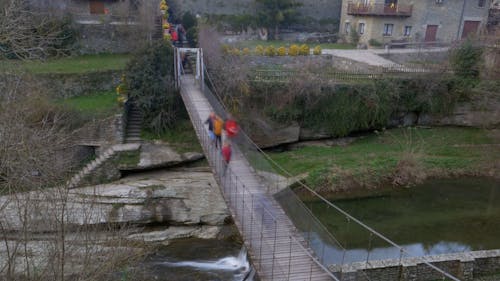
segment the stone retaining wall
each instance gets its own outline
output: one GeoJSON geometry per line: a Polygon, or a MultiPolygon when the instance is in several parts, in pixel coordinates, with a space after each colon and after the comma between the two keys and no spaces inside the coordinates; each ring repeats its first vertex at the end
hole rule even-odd
{"type": "Polygon", "coordinates": [[[329,267],[332,272],[336,272],[340,275],[342,280],[347,281],[372,280],[373,281],[410,281],[441,280],[443,275],[423,262],[425,261],[464,281],[471,281],[475,278],[482,276],[492,275],[500,273],[500,250],[487,250],[485,251],[478,251],[430,256],[423,258],[406,258],[401,261],[394,259],[370,261],[367,270],[367,266],[365,262],[359,262],[353,263],[340,267],[333,265],[329,267]]]}

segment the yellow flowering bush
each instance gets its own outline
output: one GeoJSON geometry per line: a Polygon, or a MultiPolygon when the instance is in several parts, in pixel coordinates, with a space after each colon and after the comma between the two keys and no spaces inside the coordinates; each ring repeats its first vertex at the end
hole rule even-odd
{"type": "Polygon", "coordinates": [[[242,51],[242,54],[245,55],[249,55],[251,53],[249,48],[245,47],[242,51]]]}
{"type": "Polygon", "coordinates": [[[122,75],[120,79],[120,83],[116,88],[117,97],[117,101],[121,107],[126,102],[127,98],[127,86],[124,75],[122,75]]]}
{"type": "Polygon", "coordinates": [[[164,37],[164,40],[170,41],[171,39],[171,35],[169,34],[164,34],[163,39],[164,37]]]}
{"type": "Polygon", "coordinates": [[[234,48],[231,50],[231,54],[236,55],[240,55],[241,53],[239,49],[238,48],[234,48]]]}
{"type": "Polygon", "coordinates": [[[277,51],[279,57],[280,56],[285,56],[287,55],[287,51],[286,47],[282,46],[280,47],[279,47],[277,51]]]}
{"type": "Polygon", "coordinates": [[[260,45],[257,45],[255,48],[255,53],[258,55],[263,55],[264,53],[264,47],[260,45]]]}
{"type": "Polygon", "coordinates": [[[164,30],[168,30],[170,28],[170,24],[169,23],[165,23],[164,25],[163,23],[163,28],[164,30]]]}
{"type": "Polygon", "coordinates": [[[319,46],[316,46],[313,50],[313,54],[316,55],[320,55],[322,54],[322,50],[321,46],[317,45],[319,46]]]}
{"type": "Polygon", "coordinates": [[[308,45],[304,44],[300,46],[300,52],[299,50],[300,55],[310,55],[310,49],[308,45]]]}
{"type": "Polygon", "coordinates": [[[293,45],[292,44],[288,50],[288,55],[291,56],[295,56],[299,55],[300,49],[300,47],[298,45],[294,44],[293,45]]]}
{"type": "Polygon", "coordinates": [[[270,56],[275,56],[276,54],[276,48],[272,45],[267,47],[266,47],[265,51],[265,55],[270,56]]]}

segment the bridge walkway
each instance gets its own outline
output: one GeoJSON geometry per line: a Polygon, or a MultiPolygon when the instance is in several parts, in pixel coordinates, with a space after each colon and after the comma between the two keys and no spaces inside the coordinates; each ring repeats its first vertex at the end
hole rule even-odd
{"type": "Polygon", "coordinates": [[[320,264],[302,236],[295,227],[276,200],[266,190],[265,186],[251,166],[245,156],[234,142],[232,146],[232,158],[227,168],[223,163],[222,157],[220,152],[209,138],[207,129],[204,122],[213,109],[209,101],[202,92],[194,75],[185,74],[179,77],[181,94],[202,147],[234,219],[235,223],[243,237],[252,262],[261,280],[338,280],[330,271],[320,264]]]}

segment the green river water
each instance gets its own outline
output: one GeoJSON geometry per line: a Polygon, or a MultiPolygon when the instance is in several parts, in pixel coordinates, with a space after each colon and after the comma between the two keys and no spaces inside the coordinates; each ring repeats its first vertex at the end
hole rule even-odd
{"type": "MultiPolygon", "coordinates": [[[[355,198],[334,200],[333,203],[364,223],[403,247],[413,256],[434,255],[479,250],[500,249],[500,181],[486,178],[459,178],[461,179],[430,180],[421,185],[405,189],[391,189],[368,192],[355,198]]],[[[360,226],[319,202],[307,202],[306,206],[314,213],[339,242],[337,243],[327,243],[318,233],[302,229],[316,245],[325,244],[322,250],[324,258],[331,264],[359,261],[394,258],[399,258],[400,252],[386,242],[373,235],[360,226]]]]}

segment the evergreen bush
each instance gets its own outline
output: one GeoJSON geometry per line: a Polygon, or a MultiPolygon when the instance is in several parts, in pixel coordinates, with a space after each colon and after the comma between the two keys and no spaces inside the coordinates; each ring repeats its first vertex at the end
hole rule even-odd
{"type": "Polygon", "coordinates": [[[144,127],[158,134],[173,126],[180,116],[185,112],[181,103],[180,96],[174,86],[174,74],[173,51],[172,45],[168,42],[164,41],[159,41],[147,47],[134,55],[132,59],[127,65],[125,72],[125,82],[128,95],[128,100],[135,103],[141,110],[143,114],[143,123],[144,127]]]}

